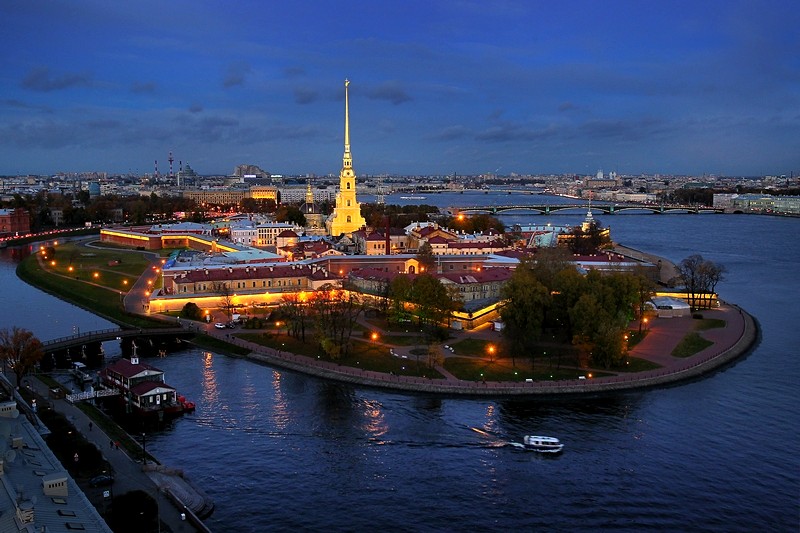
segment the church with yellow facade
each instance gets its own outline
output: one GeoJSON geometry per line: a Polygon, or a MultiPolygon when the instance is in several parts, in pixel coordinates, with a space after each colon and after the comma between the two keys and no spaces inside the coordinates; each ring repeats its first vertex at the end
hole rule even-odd
{"type": "Polygon", "coordinates": [[[345,119],[343,164],[340,174],[340,184],[336,199],[334,211],[326,221],[325,225],[329,235],[336,237],[343,235],[351,236],[353,232],[360,230],[367,224],[361,213],[360,205],[356,197],[356,178],[352,166],[352,156],[350,150],[349,123],[349,80],[345,80],[345,119]]]}

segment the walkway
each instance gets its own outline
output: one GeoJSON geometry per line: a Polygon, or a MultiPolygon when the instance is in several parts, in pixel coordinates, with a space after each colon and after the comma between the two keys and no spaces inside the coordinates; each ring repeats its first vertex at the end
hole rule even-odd
{"type": "MultiPolygon", "coordinates": [[[[200,331],[250,351],[245,357],[268,364],[323,378],[367,386],[415,392],[492,397],[551,395],[623,390],[656,386],[694,378],[719,367],[746,353],[757,340],[758,332],[755,321],[737,307],[723,304],[721,308],[705,313],[727,320],[726,327],[700,333],[716,343],[697,354],[687,358],[676,358],[669,355],[683,336],[693,330],[695,322],[690,318],[665,318],[652,320],[648,340],[643,341],[631,351],[632,355],[653,361],[662,367],[655,370],[579,380],[573,379],[554,381],[512,382],[478,382],[461,380],[449,374],[445,379],[436,379],[393,375],[344,366],[310,357],[283,352],[238,338],[229,330],[218,330],[207,324],[181,324],[190,329],[200,331]]],[[[487,329],[474,332],[463,332],[462,335],[499,338],[497,333],[487,329]]],[[[403,355],[410,354],[410,347],[394,347],[395,351],[403,355]]]]}
{"type": "MultiPolygon", "coordinates": [[[[89,417],[74,405],[63,399],[49,399],[54,410],[64,415],[77,430],[90,442],[96,446],[111,465],[115,478],[112,490],[118,495],[135,490],[142,490],[157,500],[160,520],[176,533],[190,533],[207,531],[204,526],[195,527],[189,520],[181,520],[181,512],[189,514],[187,510],[177,507],[158,486],[172,488],[179,492],[185,490],[183,481],[175,476],[169,476],[169,480],[161,476],[153,476],[156,481],[143,470],[140,457],[130,457],[124,449],[111,446],[112,439],[95,425],[91,426],[89,417]]],[[[49,398],[49,389],[44,383],[32,376],[25,378],[31,388],[42,398],[49,398]]],[[[98,494],[87,493],[88,498],[97,506],[98,494]]],[[[102,489],[90,489],[90,491],[97,490],[99,494],[102,489]]]]}

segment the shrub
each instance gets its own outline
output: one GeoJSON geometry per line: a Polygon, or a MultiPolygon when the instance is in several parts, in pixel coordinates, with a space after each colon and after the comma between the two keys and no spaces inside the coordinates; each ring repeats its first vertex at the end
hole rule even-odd
{"type": "Polygon", "coordinates": [[[192,302],[187,302],[182,309],[180,315],[182,318],[186,318],[192,320],[202,320],[202,312],[200,308],[196,304],[192,302]]]}

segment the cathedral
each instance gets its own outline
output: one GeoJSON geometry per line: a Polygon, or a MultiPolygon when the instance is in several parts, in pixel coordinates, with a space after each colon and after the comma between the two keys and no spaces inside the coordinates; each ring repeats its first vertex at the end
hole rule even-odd
{"type": "Polygon", "coordinates": [[[352,168],[352,156],[350,150],[349,125],[349,80],[345,80],[345,130],[343,164],[340,174],[340,183],[333,212],[325,223],[329,235],[336,237],[343,235],[351,236],[353,232],[360,230],[367,224],[361,213],[360,206],[356,197],[356,181],[354,172],[352,168]]]}
{"type": "Polygon", "coordinates": [[[308,180],[305,198],[305,202],[300,206],[300,210],[306,218],[306,230],[308,230],[309,234],[319,234],[317,230],[323,230],[325,225],[324,215],[322,214],[319,206],[314,200],[314,196],[311,185],[311,180],[308,180]]]}

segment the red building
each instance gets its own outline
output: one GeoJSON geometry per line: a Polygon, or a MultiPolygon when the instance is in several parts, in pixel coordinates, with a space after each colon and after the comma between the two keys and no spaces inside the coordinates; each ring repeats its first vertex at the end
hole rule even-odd
{"type": "Polygon", "coordinates": [[[16,208],[18,209],[0,209],[0,237],[24,235],[30,233],[30,215],[28,211],[24,209],[16,208]]]}

